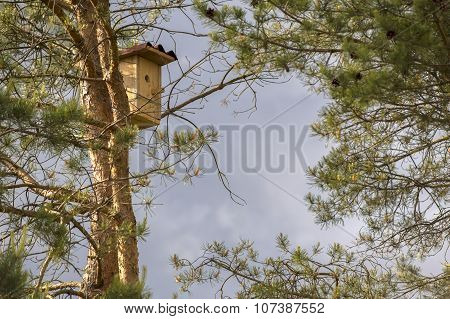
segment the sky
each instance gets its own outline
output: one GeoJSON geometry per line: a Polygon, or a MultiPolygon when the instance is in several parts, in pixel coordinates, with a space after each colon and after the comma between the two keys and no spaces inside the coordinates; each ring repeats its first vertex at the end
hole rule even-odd
{"type": "MultiPolygon", "coordinates": [[[[214,241],[222,241],[228,246],[233,246],[241,239],[251,239],[262,257],[279,255],[274,241],[279,233],[287,234],[292,244],[308,248],[319,241],[325,246],[333,242],[350,243],[358,231],[357,223],[347,223],[344,228],[323,229],[314,223],[314,218],[302,199],[312,188],[305,172],[306,165],[314,165],[327,151],[327,143],[311,135],[309,127],[317,118],[318,111],[327,103],[326,99],[309,91],[295,77],[290,80],[257,88],[258,107],[255,112],[236,115],[234,111],[249,108],[252,104],[251,96],[246,96],[224,107],[223,100],[228,92],[220,92],[209,98],[203,109],[188,117],[198,125],[213,125],[220,134],[219,141],[213,145],[221,168],[226,172],[232,191],[244,199],[246,205],[238,205],[232,200],[214,172],[206,172],[203,176],[193,179],[192,185],[181,181],[162,185],[155,183],[153,191],[155,203],[149,221],[150,233],[146,241],[140,243],[140,264],[148,269],[147,285],[151,290],[154,298],[171,298],[172,294],[178,292],[179,287],[175,281],[176,271],[170,266],[169,257],[174,254],[191,260],[201,255],[204,244],[214,241]]],[[[175,38],[176,52],[181,63],[200,57],[208,42],[206,38],[194,39],[179,35],[175,38]]],[[[193,287],[190,294],[180,295],[185,298],[214,298],[217,288],[207,284],[193,287]]],[[[139,170],[143,156],[137,149],[131,153],[132,167],[139,170]]],[[[189,24],[181,19],[174,19],[168,23],[171,29],[189,29],[189,24]]],[[[158,40],[168,50],[172,50],[174,42],[163,37],[158,40]]],[[[232,297],[235,291],[232,284],[227,292],[232,297]]],[[[209,156],[205,156],[204,165],[210,167],[209,156]]],[[[141,137],[149,136],[151,130],[141,132],[141,137]]],[[[137,209],[138,219],[145,213],[137,209]]],[[[180,124],[172,120],[173,129],[180,124]]],[[[167,68],[163,73],[167,82],[167,68]]],[[[145,41],[152,40],[151,33],[145,41]]],[[[199,22],[193,14],[193,21],[199,22]]]]}
{"type": "MultiPolygon", "coordinates": [[[[255,173],[248,173],[242,165],[243,136],[242,131],[249,123],[257,127],[277,117],[272,124],[297,130],[300,135],[303,129],[308,129],[307,134],[301,148],[301,153],[308,165],[313,165],[326,151],[326,144],[311,135],[308,127],[316,118],[317,111],[327,102],[314,95],[291,109],[287,110],[308,93],[297,80],[286,84],[266,87],[261,93],[259,109],[250,118],[243,116],[236,118],[230,115],[231,111],[222,109],[212,100],[196,122],[222,126],[225,118],[228,125],[239,124],[239,129],[231,139],[233,169],[227,174],[232,190],[246,201],[245,205],[238,205],[229,196],[215,174],[209,174],[193,180],[192,185],[181,182],[160,190],[161,194],[155,200],[157,204],[149,221],[150,231],[147,241],[140,244],[140,263],[148,267],[148,284],[152,291],[154,297],[166,298],[171,296],[178,288],[174,280],[175,272],[169,264],[169,257],[175,253],[184,258],[193,259],[201,255],[201,248],[204,244],[216,240],[225,242],[229,247],[235,244],[241,239],[250,239],[263,256],[276,256],[275,239],[278,233],[287,234],[293,244],[308,248],[319,241],[323,244],[337,242],[348,242],[353,239],[350,234],[356,233],[356,228],[352,229],[351,225],[344,230],[337,228],[324,230],[314,223],[313,215],[308,211],[303,199],[306,193],[312,189],[300,159],[296,157],[294,169],[273,173],[262,169],[255,173]],[[287,109],[283,115],[276,117],[287,109]]],[[[264,168],[268,155],[288,157],[291,150],[288,142],[280,143],[275,140],[263,140],[262,158],[259,159],[264,168]]],[[[214,297],[215,290],[206,285],[192,290],[190,298],[214,297]]],[[[220,159],[227,158],[228,140],[223,136],[214,147],[220,159]]],[[[251,142],[252,138],[248,138],[248,157],[257,158],[256,144],[251,142]]]]}

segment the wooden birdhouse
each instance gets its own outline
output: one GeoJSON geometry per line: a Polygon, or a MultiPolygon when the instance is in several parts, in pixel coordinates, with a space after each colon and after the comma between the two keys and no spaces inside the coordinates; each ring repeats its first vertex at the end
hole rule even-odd
{"type": "Polygon", "coordinates": [[[159,124],[161,113],[161,96],[162,94],[161,67],[178,59],[173,51],[166,53],[161,45],[153,46],[149,43],[144,43],[120,51],[119,54],[120,63],[119,68],[122,74],[130,105],[131,121],[140,128],[147,128],[159,124]]]}

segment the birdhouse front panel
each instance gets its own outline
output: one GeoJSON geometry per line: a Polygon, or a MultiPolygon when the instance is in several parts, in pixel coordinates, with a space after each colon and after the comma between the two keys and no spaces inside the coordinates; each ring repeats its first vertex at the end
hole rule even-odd
{"type": "Polygon", "coordinates": [[[160,44],[155,47],[150,45],[149,43],[145,43],[123,50],[119,53],[120,63],[119,68],[122,74],[130,105],[130,117],[132,122],[141,128],[151,127],[159,124],[161,115],[161,97],[162,93],[161,66],[172,62],[177,59],[176,55],[171,51],[166,53],[160,44]]]}
{"type": "Polygon", "coordinates": [[[161,93],[162,89],[161,84],[161,67],[143,57],[138,57],[137,72],[137,107],[145,118],[148,118],[158,124],[160,119],[161,111],[161,93]]]}

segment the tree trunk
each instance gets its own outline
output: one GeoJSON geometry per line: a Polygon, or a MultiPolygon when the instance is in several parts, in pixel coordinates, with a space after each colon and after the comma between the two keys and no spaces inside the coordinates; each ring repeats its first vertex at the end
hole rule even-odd
{"type": "MultiPolygon", "coordinates": [[[[97,251],[90,244],[87,265],[85,271],[84,279],[87,291],[97,289],[102,291],[108,287],[114,276],[118,273],[117,256],[116,222],[112,216],[112,192],[111,179],[110,156],[109,151],[101,150],[91,149],[89,153],[93,171],[93,176],[94,190],[97,204],[100,208],[90,213],[90,220],[91,235],[96,245],[97,251]]],[[[84,83],[82,89],[82,100],[89,116],[97,115],[95,119],[110,122],[112,117],[111,112],[101,112],[97,107],[101,104],[103,110],[109,110],[105,106],[105,100],[98,100],[99,97],[105,96],[106,87],[91,85],[88,83],[84,83]]],[[[91,128],[87,133],[87,137],[95,139],[101,146],[108,147],[108,141],[110,138],[110,134],[105,134],[102,138],[97,138],[101,134],[100,129],[91,128]]]]}
{"type": "MultiPolygon", "coordinates": [[[[138,251],[136,235],[136,219],[133,211],[132,202],[131,189],[129,179],[129,154],[128,145],[121,145],[117,140],[116,135],[112,134],[110,142],[110,149],[112,150],[111,175],[113,182],[112,187],[113,197],[112,195],[114,212],[118,228],[118,267],[120,280],[124,283],[135,283],[138,279],[138,251]]],[[[130,111],[126,91],[123,83],[123,79],[119,69],[119,61],[116,43],[113,43],[109,49],[111,59],[108,64],[110,71],[107,76],[106,83],[111,99],[114,123],[119,130],[127,124],[130,111]]]]}
{"type": "MultiPolygon", "coordinates": [[[[109,150],[99,149],[92,149],[90,153],[97,201],[102,207],[91,214],[91,230],[92,236],[97,245],[97,251],[91,244],[84,279],[87,291],[97,289],[101,292],[107,288],[114,276],[118,276],[123,283],[135,283],[138,279],[138,252],[136,234],[136,221],[132,205],[131,189],[129,179],[129,150],[127,145],[121,145],[114,134],[109,129],[103,132],[103,128],[93,126],[87,131],[87,136],[109,150]]],[[[126,125],[129,112],[128,100],[122,77],[119,71],[119,63],[117,41],[111,28],[108,14],[104,15],[109,9],[109,2],[103,0],[97,1],[95,8],[90,0],[84,0],[76,7],[78,23],[83,41],[83,48],[79,65],[83,74],[91,78],[104,79],[103,81],[86,81],[82,84],[81,101],[86,109],[86,113],[94,120],[110,125],[114,123],[113,130],[119,130],[126,125]],[[99,17],[99,12],[103,12],[103,17],[99,17]]]]}

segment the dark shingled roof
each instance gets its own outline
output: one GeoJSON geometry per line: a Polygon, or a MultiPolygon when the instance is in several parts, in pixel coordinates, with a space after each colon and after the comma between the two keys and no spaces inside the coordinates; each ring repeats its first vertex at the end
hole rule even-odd
{"type": "Polygon", "coordinates": [[[130,56],[137,55],[144,57],[162,66],[177,60],[176,54],[172,51],[166,52],[161,44],[153,45],[149,42],[145,43],[139,44],[129,48],[125,49],[119,51],[119,58],[125,58],[130,56]]]}

